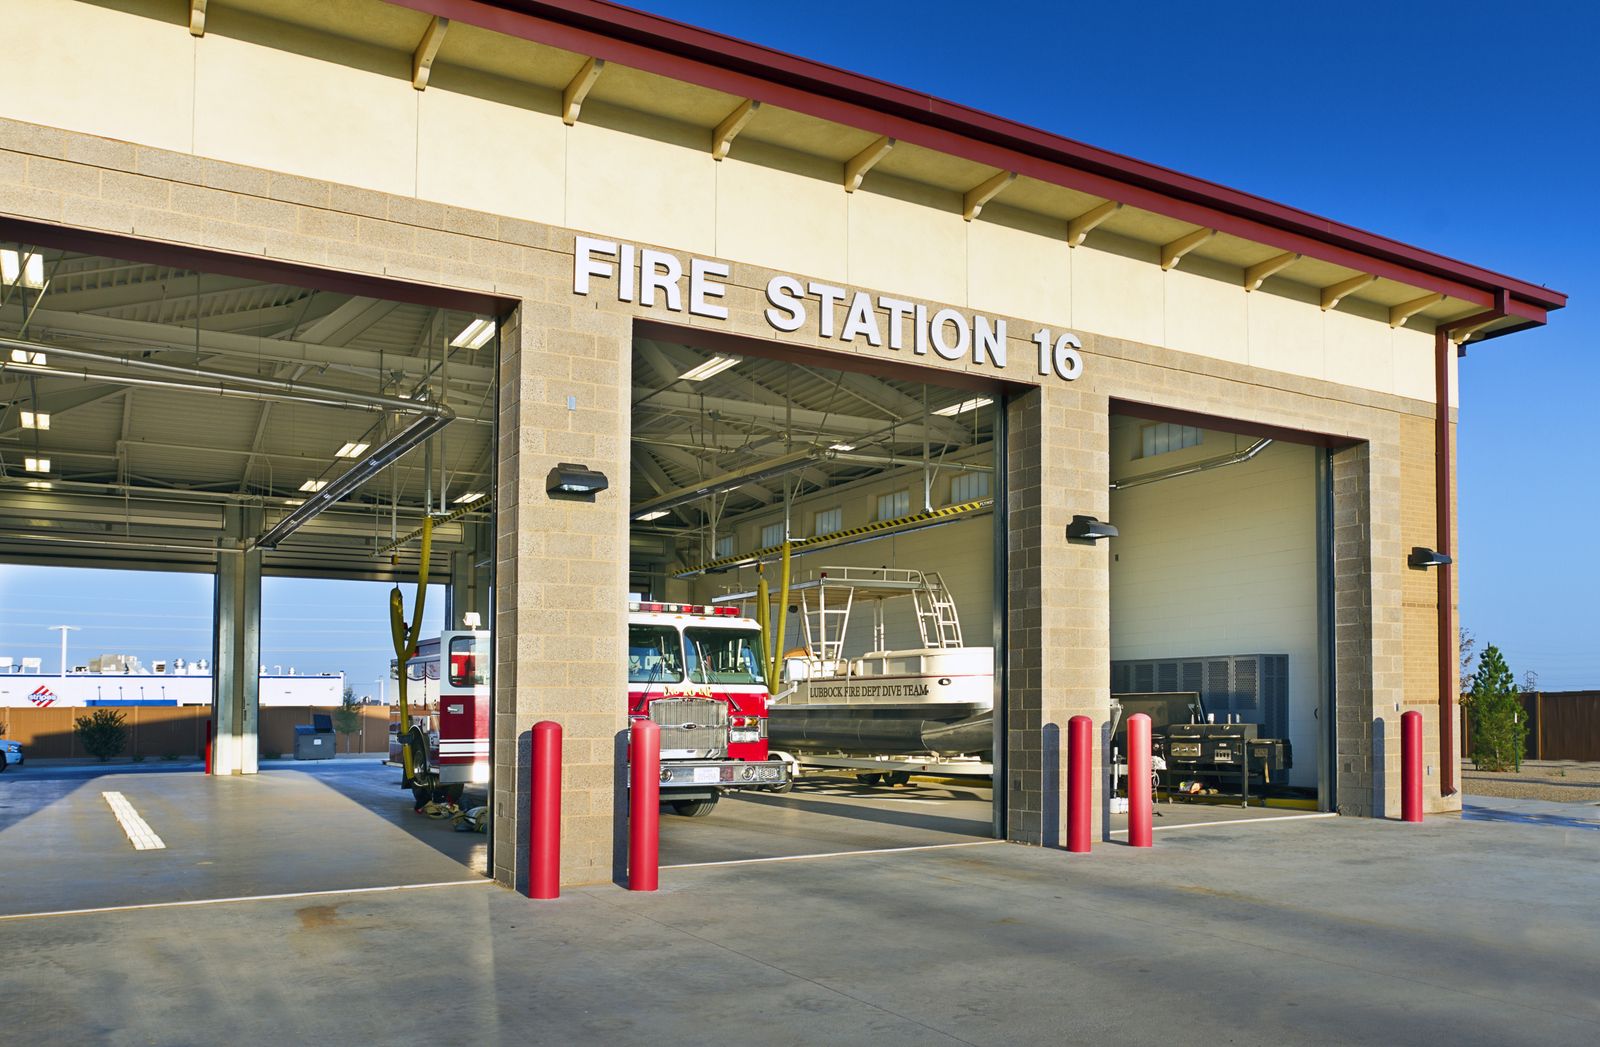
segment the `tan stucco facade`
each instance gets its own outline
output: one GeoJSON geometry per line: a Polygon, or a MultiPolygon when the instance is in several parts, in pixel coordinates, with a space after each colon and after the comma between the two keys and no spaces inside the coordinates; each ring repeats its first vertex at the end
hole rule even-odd
{"type": "Polygon", "coordinates": [[[273,260],[330,270],[485,292],[516,302],[503,330],[499,419],[494,875],[510,885],[525,875],[529,728],[541,718],[560,720],[567,734],[563,876],[570,883],[610,879],[618,851],[617,735],[625,728],[624,601],[627,583],[630,372],[635,321],[671,322],[817,353],[887,358],[937,373],[967,370],[1006,383],[1008,837],[1036,845],[1061,838],[1059,749],[1047,740],[1076,713],[1107,720],[1110,630],[1108,545],[1067,545],[1062,536],[1074,513],[1107,517],[1113,399],[1324,436],[1342,444],[1332,456],[1338,810],[1393,817],[1399,809],[1399,715],[1413,705],[1428,718],[1430,810],[1459,808],[1439,791],[1434,576],[1406,570],[1406,550],[1433,542],[1433,332],[1423,323],[1395,327],[1375,308],[1321,309],[1315,289],[1280,280],[1246,292],[1233,272],[1202,264],[1163,270],[1149,245],[1108,235],[1071,249],[1052,220],[996,204],[964,222],[958,197],[884,176],[849,194],[838,186],[835,166],[755,141],[717,163],[693,130],[598,105],[568,128],[553,94],[442,66],[421,93],[373,47],[304,36],[222,10],[203,39],[176,20],[71,0],[7,4],[16,69],[0,129],[0,215],[273,260]],[[762,319],[767,281],[780,273],[1008,319],[1010,364],[1003,370],[798,333],[779,334],[762,319]],[[573,293],[573,241],[579,233],[727,262],[726,321],[573,293]],[[580,461],[610,476],[612,487],[593,504],[551,501],[543,477],[559,461],[580,461]],[[1076,382],[1037,375],[1033,330],[1076,331],[1086,366],[1076,382]],[[127,49],[148,67],[133,78],[94,58],[127,49]]]}

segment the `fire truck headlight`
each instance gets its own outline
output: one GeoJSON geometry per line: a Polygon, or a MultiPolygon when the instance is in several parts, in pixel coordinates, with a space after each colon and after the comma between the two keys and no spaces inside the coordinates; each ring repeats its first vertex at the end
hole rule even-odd
{"type": "Polygon", "coordinates": [[[659,778],[662,783],[668,783],[672,780],[673,774],[672,769],[668,767],[661,767],[659,774],[659,778]]]}

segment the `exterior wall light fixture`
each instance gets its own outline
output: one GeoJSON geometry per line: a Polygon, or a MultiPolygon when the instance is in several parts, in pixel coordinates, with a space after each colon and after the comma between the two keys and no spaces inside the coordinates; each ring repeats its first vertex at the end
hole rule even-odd
{"type": "Polygon", "coordinates": [[[1424,547],[1414,547],[1408,556],[1407,563],[1411,568],[1424,569],[1446,565],[1453,563],[1452,556],[1424,547]]]}
{"type": "Polygon", "coordinates": [[[1083,515],[1075,515],[1066,530],[1066,536],[1070,542],[1082,544],[1092,544],[1100,540],[1119,536],[1118,530],[1115,526],[1100,521],[1095,517],[1083,515]]]}
{"type": "Polygon", "coordinates": [[[547,478],[547,492],[551,497],[589,501],[593,501],[598,493],[607,489],[609,485],[607,477],[602,473],[579,464],[561,463],[550,471],[547,478]]]}

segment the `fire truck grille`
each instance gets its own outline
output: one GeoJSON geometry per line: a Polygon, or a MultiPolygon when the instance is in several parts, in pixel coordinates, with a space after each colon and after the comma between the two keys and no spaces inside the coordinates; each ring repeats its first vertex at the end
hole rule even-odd
{"type": "Polygon", "coordinates": [[[661,727],[660,747],[662,751],[673,750],[688,750],[697,758],[719,755],[726,749],[728,712],[726,703],[714,699],[687,698],[658,700],[650,704],[650,719],[661,727]]]}

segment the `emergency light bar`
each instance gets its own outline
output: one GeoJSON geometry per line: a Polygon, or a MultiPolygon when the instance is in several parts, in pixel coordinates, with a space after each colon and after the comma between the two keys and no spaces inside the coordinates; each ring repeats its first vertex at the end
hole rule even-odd
{"type": "Polygon", "coordinates": [[[673,603],[633,602],[628,605],[631,612],[696,614],[730,617],[739,617],[741,613],[739,608],[730,606],[693,605],[673,603]]]}

